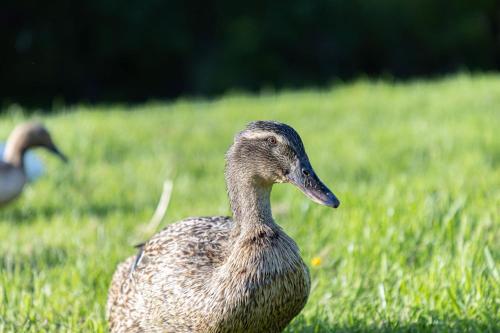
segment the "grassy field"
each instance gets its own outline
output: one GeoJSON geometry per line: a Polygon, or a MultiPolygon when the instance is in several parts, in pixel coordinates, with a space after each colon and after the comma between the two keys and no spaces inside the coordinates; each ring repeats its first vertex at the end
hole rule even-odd
{"type": "MultiPolygon", "coordinates": [[[[131,246],[151,236],[144,229],[156,207],[165,178],[174,181],[171,203],[161,227],[188,216],[229,214],[223,175],[224,153],[232,141],[233,135],[252,119],[273,119],[288,123],[299,131],[316,172],[343,202],[337,211],[310,202],[296,189],[288,185],[275,186],[272,197],[275,220],[298,242],[312,275],[312,292],[307,305],[286,332],[500,332],[500,75],[461,75],[434,81],[417,81],[401,84],[362,81],[329,89],[278,93],[266,92],[254,97],[234,93],[214,101],[180,100],[173,103],[151,103],[141,106],[74,107],[49,116],[34,116],[44,121],[72,162],[65,165],[45,152],[38,152],[47,165],[47,175],[28,187],[18,202],[0,211],[0,332],[103,332],[107,330],[104,312],[108,286],[116,264],[136,251],[131,246]]],[[[0,138],[5,138],[15,124],[28,118],[12,107],[0,119],[0,138]]]]}

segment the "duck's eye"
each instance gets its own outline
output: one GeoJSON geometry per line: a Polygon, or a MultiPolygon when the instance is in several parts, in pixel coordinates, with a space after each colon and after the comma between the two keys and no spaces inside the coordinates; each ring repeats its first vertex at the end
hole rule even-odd
{"type": "Polygon", "coordinates": [[[267,138],[267,141],[271,144],[275,145],[277,142],[277,141],[276,137],[272,136],[271,136],[267,138]]]}

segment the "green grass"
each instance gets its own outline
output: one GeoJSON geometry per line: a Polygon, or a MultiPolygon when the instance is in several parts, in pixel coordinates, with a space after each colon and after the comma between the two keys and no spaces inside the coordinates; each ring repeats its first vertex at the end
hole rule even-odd
{"type": "MultiPolygon", "coordinates": [[[[340,198],[342,205],[336,211],[312,203],[290,185],[276,185],[272,197],[275,218],[298,243],[307,262],[316,257],[321,258],[321,265],[311,268],[312,290],[307,306],[288,328],[287,332],[500,332],[500,75],[460,75],[435,81],[418,81],[402,84],[360,81],[331,89],[262,94],[258,96],[232,95],[209,102],[201,100],[180,100],[171,104],[153,103],[131,108],[122,106],[76,107],[48,116],[39,116],[52,131],[55,139],[72,160],[66,166],[45,152],[39,153],[47,164],[47,173],[41,180],[27,187],[19,201],[0,211],[0,332],[103,332],[107,330],[104,312],[108,285],[117,263],[135,252],[132,245],[150,236],[141,231],[155,209],[165,179],[172,179],[174,184],[171,203],[162,227],[186,216],[229,214],[223,176],[224,154],[235,132],[254,119],[274,119],[293,125],[302,136],[311,161],[320,177],[340,198]]],[[[0,137],[4,139],[15,124],[27,118],[11,107],[0,119],[0,137]]]]}

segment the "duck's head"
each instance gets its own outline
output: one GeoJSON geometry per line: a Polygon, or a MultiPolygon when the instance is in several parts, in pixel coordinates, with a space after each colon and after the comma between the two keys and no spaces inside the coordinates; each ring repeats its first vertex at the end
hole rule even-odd
{"type": "Polygon", "coordinates": [[[42,124],[34,122],[29,122],[17,126],[9,136],[6,149],[6,154],[10,151],[22,154],[27,150],[31,148],[41,147],[45,148],[57,156],[65,162],[68,161],[66,157],[58,148],[54,143],[49,132],[42,124]]]}
{"type": "Polygon", "coordinates": [[[236,135],[234,143],[228,152],[226,163],[239,165],[237,170],[229,171],[237,173],[238,175],[269,186],[275,183],[291,183],[298,187],[303,193],[316,203],[336,208],[341,204],[336,196],[326,187],[316,174],[305,151],[301,138],[293,128],[285,124],[273,121],[257,121],[251,123],[242,131],[236,135]]]}

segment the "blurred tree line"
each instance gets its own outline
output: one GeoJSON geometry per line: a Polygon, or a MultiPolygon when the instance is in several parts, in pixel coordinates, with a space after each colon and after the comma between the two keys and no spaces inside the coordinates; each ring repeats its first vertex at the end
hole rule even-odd
{"type": "Polygon", "coordinates": [[[0,9],[0,101],[4,104],[18,102],[30,105],[43,105],[61,97],[65,102],[85,101],[139,101],[150,98],[165,98],[183,95],[213,95],[232,89],[256,90],[265,87],[294,87],[326,84],[337,78],[347,79],[361,75],[389,75],[402,78],[446,73],[462,69],[479,70],[500,70],[500,0],[494,0],[321,0],[255,1],[137,0],[90,0],[82,1],[60,0],[43,1],[27,0],[3,0],[0,9]]]}

